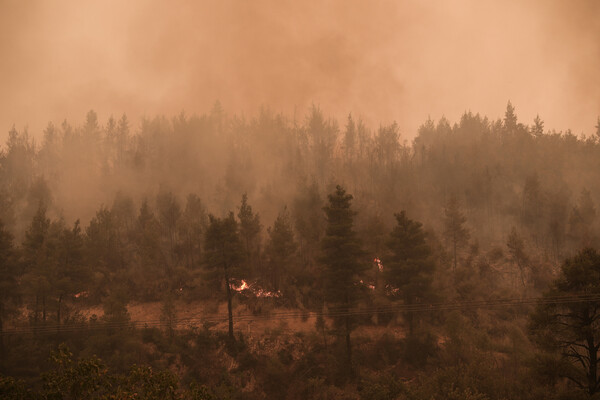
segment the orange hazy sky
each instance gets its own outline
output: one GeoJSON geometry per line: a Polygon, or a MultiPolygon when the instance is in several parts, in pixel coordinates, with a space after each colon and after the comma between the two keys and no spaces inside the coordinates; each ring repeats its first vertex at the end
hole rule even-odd
{"type": "Polygon", "coordinates": [[[0,139],[4,140],[13,123],[19,130],[28,125],[30,134],[39,137],[47,121],[81,123],[89,109],[96,110],[102,123],[111,115],[127,113],[136,125],[142,115],[208,112],[217,99],[229,113],[252,116],[262,105],[302,119],[311,103],[319,105],[325,113],[342,119],[349,113],[361,117],[372,126],[397,120],[404,138],[412,139],[419,125],[428,117],[455,120],[467,109],[494,118],[502,117],[507,101],[511,100],[521,121],[529,124],[538,113],[549,128],[592,134],[600,111],[600,2],[593,0],[518,0],[510,1],[458,0],[454,1],[430,0],[365,1],[345,0],[305,1],[263,0],[168,1],[147,0],[119,1],[70,1],[0,0],[0,139]]]}

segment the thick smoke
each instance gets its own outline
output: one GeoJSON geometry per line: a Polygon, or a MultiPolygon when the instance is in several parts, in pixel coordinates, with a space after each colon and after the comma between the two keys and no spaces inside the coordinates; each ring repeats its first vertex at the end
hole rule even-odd
{"type": "Polygon", "coordinates": [[[217,99],[227,110],[248,116],[263,106],[301,118],[312,103],[320,105],[326,112],[341,118],[351,112],[372,124],[397,120],[404,138],[410,138],[427,116],[456,118],[467,109],[496,117],[510,98],[523,121],[529,124],[538,112],[548,127],[591,134],[600,108],[600,52],[598,44],[600,4],[592,0],[566,2],[538,0],[498,2],[474,0],[424,2],[415,0],[372,2],[337,0],[322,2],[276,1],[128,1],[80,2],[76,1],[24,2],[0,0],[0,124],[3,139],[13,123],[20,129],[27,125],[36,137],[49,120],[80,122],[88,109],[96,109],[101,119],[126,112],[135,123],[143,115],[206,112],[217,99]]]}

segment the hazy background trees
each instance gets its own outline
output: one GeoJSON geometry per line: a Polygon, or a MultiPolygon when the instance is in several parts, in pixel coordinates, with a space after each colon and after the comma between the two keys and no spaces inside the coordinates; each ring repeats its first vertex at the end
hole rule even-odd
{"type": "MultiPolygon", "coordinates": [[[[516,109],[509,103],[503,119],[495,121],[467,111],[458,122],[426,120],[410,144],[393,122],[373,130],[351,115],[340,125],[315,106],[304,117],[291,119],[265,110],[251,118],[230,115],[218,104],[206,115],[146,118],[136,125],[124,116],[103,121],[91,110],[82,125],[48,124],[39,146],[26,131],[12,130],[0,156],[0,272],[2,289],[0,296],[0,328],[19,324],[64,337],[76,325],[98,330],[102,323],[113,324],[104,337],[91,335],[85,351],[104,351],[126,345],[139,350],[141,340],[133,335],[129,305],[160,302],[161,318],[169,327],[165,346],[186,347],[176,336],[177,303],[203,300],[217,311],[220,303],[228,303],[228,342],[235,338],[241,368],[262,365],[273,377],[295,362],[284,354],[266,367],[246,349],[243,332],[234,331],[235,307],[246,307],[254,314],[268,316],[270,307],[286,307],[316,316],[317,336],[311,344],[320,356],[305,362],[318,368],[302,370],[316,385],[332,364],[327,358],[337,354],[358,370],[378,351],[389,354],[388,364],[426,368],[433,359],[450,375],[474,361],[486,368],[493,364],[485,355],[513,346],[501,370],[508,376],[518,376],[525,364],[518,351],[533,351],[524,335],[526,310],[489,311],[460,310],[454,313],[408,313],[406,308],[434,302],[476,302],[495,297],[538,297],[558,275],[562,260],[575,255],[582,246],[597,247],[600,143],[597,137],[576,137],[572,133],[547,131],[539,116],[530,126],[518,120],[516,109]],[[403,332],[404,340],[387,337],[371,342],[356,328],[388,325],[403,332]],[[235,290],[243,282],[275,293],[270,300],[257,300],[235,290]],[[92,306],[105,311],[102,318],[85,317],[77,313],[92,306]],[[358,316],[343,310],[363,310],[374,315],[358,316]],[[329,319],[328,311],[339,312],[329,319]]],[[[121,352],[114,357],[124,364],[134,358],[121,352]]],[[[195,338],[213,334],[194,331],[195,338]]],[[[199,360],[185,359],[198,368],[199,360]]]]}

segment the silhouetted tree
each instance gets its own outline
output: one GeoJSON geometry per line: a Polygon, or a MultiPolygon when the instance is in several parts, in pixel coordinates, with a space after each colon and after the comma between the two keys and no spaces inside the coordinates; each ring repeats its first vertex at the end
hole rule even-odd
{"type": "Polygon", "coordinates": [[[201,253],[202,237],[208,223],[208,218],[203,204],[199,197],[195,194],[191,194],[187,197],[185,210],[184,210],[179,229],[179,233],[181,240],[181,252],[188,268],[192,268],[200,261],[201,253]]]}
{"type": "Polygon", "coordinates": [[[89,283],[91,279],[90,271],[84,263],[84,238],[81,231],[79,219],[74,224],[72,229],[62,228],[58,238],[56,270],[53,275],[53,287],[58,296],[57,303],[57,324],[61,325],[61,315],[63,300],[66,296],[72,296],[84,290],[89,290],[89,283]]]}
{"type": "Polygon", "coordinates": [[[110,210],[102,206],[96,213],[86,229],[85,242],[86,246],[87,262],[91,265],[100,269],[106,273],[114,273],[124,268],[125,264],[123,256],[123,250],[118,233],[117,226],[110,210]]]}
{"type": "Polygon", "coordinates": [[[522,223],[532,234],[537,244],[542,234],[542,222],[546,205],[545,197],[537,173],[526,177],[522,195],[522,201],[520,217],[522,223]]]}
{"type": "Polygon", "coordinates": [[[596,250],[587,248],[581,251],[575,256],[566,260],[562,266],[560,276],[553,282],[549,291],[544,294],[544,299],[530,316],[530,330],[535,340],[542,348],[559,353],[569,363],[558,372],[566,377],[578,387],[586,390],[591,396],[600,390],[598,349],[600,348],[600,331],[598,324],[600,317],[600,303],[597,299],[589,300],[584,299],[569,301],[569,299],[583,294],[587,296],[600,295],[600,255],[596,250]],[[566,300],[551,300],[558,297],[566,300]]]}
{"type": "Polygon", "coordinates": [[[534,120],[534,125],[531,129],[531,133],[535,136],[538,137],[544,134],[544,123],[539,116],[540,115],[536,115],[536,117],[534,120]]]}
{"type": "Polygon", "coordinates": [[[268,229],[269,240],[266,246],[265,251],[268,261],[269,276],[271,285],[275,290],[279,290],[283,279],[289,275],[291,269],[289,264],[292,262],[292,258],[297,248],[289,216],[286,208],[279,214],[273,224],[273,227],[268,229]]]}
{"type": "Polygon", "coordinates": [[[509,250],[510,259],[512,263],[516,265],[519,271],[521,280],[523,287],[527,286],[525,278],[526,274],[526,269],[530,267],[529,262],[529,258],[525,251],[525,245],[523,240],[518,234],[515,227],[513,227],[507,239],[507,243],[506,244],[509,250]]]}
{"type": "Polygon", "coordinates": [[[349,314],[357,304],[361,293],[360,287],[356,284],[368,266],[363,260],[364,253],[353,229],[353,221],[356,214],[351,208],[352,195],[347,194],[343,188],[338,185],[333,193],[328,196],[329,204],[324,209],[327,219],[327,226],[325,235],[321,241],[322,254],[321,260],[325,267],[324,273],[325,289],[325,300],[340,316],[334,317],[335,325],[345,334],[348,363],[348,367],[352,372],[352,351],[350,334],[354,327],[355,319],[349,314]]]}
{"type": "Polygon", "coordinates": [[[157,196],[156,200],[158,215],[158,219],[165,236],[168,238],[170,259],[173,260],[174,256],[174,251],[177,244],[177,228],[181,215],[181,207],[176,197],[169,191],[161,191],[157,196]]]}
{"type": "Polygon", "coordinates": [[[512,105],[510,101],[508,101],[505,113],[504,120],[504,127],[509,131],[516,129],[517,125],[517,117],[515,113],[515,109],[513,105],[512,105]]]}
{"type": "Polygon", "coordinates": [[[241,204],[239,208],[238,216],[239,222],[239,234],[243,244],[246,261],[250,269],[256,269],[260,251],[260,237],[259,235],[262,227],[260,221],[260,217],[258,213],[254,213],[251,206],[248,203],[248,196],[244,193],[242,196],[241,204]]]}
{"type": "Polygon", "coordinates": [[[466,218],[460,209],[458,200],[455,196],[451,196],[446,205],[444,212],[445,216],[444,223],[444,232],[447,242],[451,247],[453,259],[453,267],[456,271],[457,265],[458,252],[467,245],[470,235],[468,230],[464,225],[466,218]]]}
{"type": "Polygon", "coordinates": [[[22,246],[22,254],[25,274],[23,278],[24,284],[27,288],[28,294],[35,298],[35,302],[33,306],[33,318],[36,325],[39,320],[40,306],[42,314],[42,320],[46,322],[46,303],[47,297],[50,291],[50,277],[53,261],[52,246],[49,239],[51,223],[49,218],[46,215],[46,208],[41,203],[27,230],[25,236],[22,246]]]}
{"type": "Polygon", "coordinates": [[[205,267],[209,271],[209,275],[213,280],[222,281],[225,287],[228,307],[228,319],[229,323],[228,332],[230,341],[234,341],[233,328],[233,319],[231,278],[241,272],[240,269],[242,258],[242,246],[238,232],[238,227],[233,212],[230,212],[229,216],[225,218],[218,218],[209,214],[209,224],[205,236],[205,267]]]}
{"type": "MultiPolygon", "coordinates": [[[[426,236],[422,229],[422,223],[408,219],[404,210],[400,213],[395,215],[397,223],[390,234],[387,246],[391,253],[389,258],[382,260],[384,267],[384,275],[386,280],[393,288],[399,290],[393,295],[403,300],[404,305],[411,305],[433,299],[432,285],[435,266],[431,257],[431,250],[426,241],[426,236]]],[[[406,312],[405,317],[409,325],[409,336],[414,335],[414,313],[406,312]]]]}
{"type": "Polygon", "coordinates": [[[325,221],[322,210],[323,204],[316,181],[311,184],[301,189],[294,200],[293,207],[293,214],[294,224],[298,237],[300,252],[305,266],[311,266],[320,241],[325,229],[325,221]]]}
{"type": "Polygon", "coordinates": [[[595,206],[590,193],[587,189],[583,189],[578,200],[578,204],[573,207],[569,219],[569,235],[576,243],[580,247],[590,246],[594,235],[593,228],[597,215],[595,206]]]}
{"type": "Polygon", "coordinates": [[[13,244],[13,238],[11,233],[9,233],[0,219],[0,363],[2,363],[5,357],[4,350],[4,322],[9,315],[15,311],[18,305],[19,291],[17,263],[15,251],[13,244]]]}

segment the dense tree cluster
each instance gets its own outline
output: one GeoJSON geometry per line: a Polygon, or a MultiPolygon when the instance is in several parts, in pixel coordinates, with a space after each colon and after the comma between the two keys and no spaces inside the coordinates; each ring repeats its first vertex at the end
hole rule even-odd
{"type": "MultiPolygon", "coordinates": [[[[208,115],[146,118],[134,129],[125,115],[102,124],[91,110],[82,126],[48,124],[39,145],[24,131],[11,130],[0,159],[0,371],[34,380],[42,365],[25,368],[17,358],[18,350],[33,346],[29,362],[60,341],[67,341],[85,357],[131,346],[135,353],[110,356],[124,388],[136,379],[155,379],[151,371],[140,369],[128,376],[122,369],[138,360],[156,362],[136,342],[154,343],[165,354],[178,353],[183,376],[206,384],[204,396],[235,399],[248,384],[250,372],[265,385],[264,396],[285,397],[285,388],[266,384],[302,376],[303,384],[291,398],[305,398],[323,390],[325,398],[335,398],[335,388],[358,385],[347,390],[364,398],[447,398],[509,398],[519,391],[488,382],[483,374],[499,366],[505,378],[526,386],[522,371],[529,371],[519,352],[534,358],[534,342],[551,351],[543,356],[556,361],[555,375],[545,387],[569,390],[564,375],[588,390],[580,371],[566,367],[556,350],[565,338],[580,345],[572,332],[553,329],[547,315],[561,308],[538,308],[529,327],[533,342],[526,336],[529,309],[516,308],[483,311],[466,308],[449,313],[423,307],[433,304],[474,304],[496,297],[536,297],[550,287],[557,293],[588,290],[567,288],[580,275],[597,282],[596,272],[577,270],[573,265],[596,265],[591,250],[559,268],[563,259],[574,255],[583,247],[598,247],[596,204],[599,193],[600,138],[580,138],[569,132],[546,131],[539,115],[530,126],[519,122],[514,108],[509,102],[503,119],[494,121],[468,112],[454,125],[445,119],[425,121],[412,143],[402,141],[397,124],[383,125],[373,132],[350,115],[343,127],[313,106],[302,122],[264,111],[251,120],[226,114],[218,103],[208,115]],[[263,317],[276,306],[315,316],[315,335],[274,358],[251,349],[236,325],[236,306],[263,317]],[[226,382],[201,366],[185,338],[198,338],[197,327],[176,335],[177,304],[227,302],[227,338],[205,326],[198,346],[223,369],[228,357],[235,359],[238,382],[226,382]],[[150,328],[134,334],[128,305],[161,301],[161,324],[167,328],[165,337],[150,328]],[[36,344],[2,333],[27,328],[36,344]],[[420,377],[413,388],[397,384],[399,376],[420,377]],[[85,343],[72,334],[76,327],[92,332],[85,343]],[[363,332],[366,326],[387,332],[374,340],[363,332]],[[250,283],[270,296],[260,298],[243,289],[250,283]],[[102,308],[101,316],[82,315],[82,309],[102,308]],[[218,350],[226,342],[227,356],[218,350]],[[388,333],[399,329],[399,338],[388,333]]],[[[93,371],[102,371],[101,363],[84,358],[93,371]]],[[[1,384],[18,391],[18,384],[4,379],[1,384]]],[[[588,310],[569,308],[575,319],[588,310]]],[[[574,360],[582,354],[565,353],[574,360]]]]}

